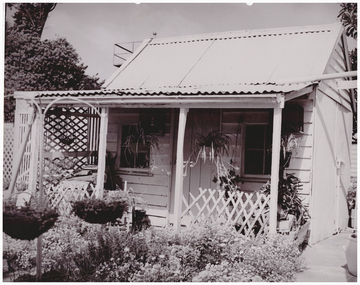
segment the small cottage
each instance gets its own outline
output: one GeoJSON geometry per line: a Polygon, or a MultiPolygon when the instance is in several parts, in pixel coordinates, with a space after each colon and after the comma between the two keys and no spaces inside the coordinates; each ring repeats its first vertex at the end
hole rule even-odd
{"type": "MultiPolygon", "coordinates": [[[[145,40],[105,83],[102,90],[75,91],[17,92],[17,130],[24,129],[28,119],[36,112],[37,120],[33,123],[24,157],[28,157],[27,166],[19,173],[31,185],[36,183],[37,150],[39,145],[36,135],[43,119],[45,159],[54,159],[60,151],[81,169],[93,164],[97,171],[96,190],[100,196],[104,188],[118,186],[131,188],[146,200],[151,223],[158,226],[172,224],[178,228],[189,225],[195,220],[216,210],[228,215],[230,210],[219,203],[221,197],[231,198],[229,193],[221,194],[220,178],[230,171],[236,179],[237,190],[244,196],[231,202],[257,211],[232,216],[234,224],[240,218],[251,227],[257,222],[263,230],[268,223],[270,233],[277,230],[277,199],[279,178],[291,174],[300,179],[302,186],[300,195],[311,216],[310,231],[310,244],[319,241],[347,226],[348,218],[346,194],[350,184],[352,117],[356,109],[352,89],[339,88],[339,83],[348,83],[355,75],[350,69],[346,36],[340,22],[329,25],[252,30],[145,40]],[[296,138],[296,149],[285,168],[279,161],[283,161],[282,146],[290,138],[296,138]],[[270,197],[257,196],[268,181],[271,186],[270,197]]],[[[18,148],[22,140],[18,131],[18,148]]]]}

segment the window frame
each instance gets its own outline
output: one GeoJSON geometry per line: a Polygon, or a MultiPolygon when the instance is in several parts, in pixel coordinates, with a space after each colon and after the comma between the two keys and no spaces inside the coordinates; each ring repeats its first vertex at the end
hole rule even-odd
{"type": "MultiPolygon", "coordinates": [[[[246,127],[248,126],[252,126],[256,125],[261,126],[266,126],[267,128],[271,127],[271,123],[269,122],[257,122],[253,123],[250,122],[246,123],[242,123],[242,147],[241,158],[242,156],[241,163],[241,176],[245,181],[248,180],[254,181],[258,180],[262,181],[267,180],[271,178],[271,163],[270,166],[270,173],[268,174],[246,174],[245,172],[245,168],[246,146],[246,127]]],[[[263,155],[264,159],[263,164],[263,173],[265,170],[265,163],[266,147],[265,149],[266,140],[265,142],[266,136],[266,132],[265,130],[264,137],[264,144],[263,155]]],[[[272,131],[271,133],[271,145],[272,143],[272,131]]]]}
{"type": "MultiPolygon", "coordinates": [[[[148,175],[151,171],[151,169],[150,164],[148,168],[127,167],[122,167],[121,164],[121,157],[123,145],[122,143],[123,133],[122,128],[123,130],[123,126],[136,126],[140,123],[138,122],[129,122],[123,123],[119,122],[118,124],[117,153],[116,168],[117,172],[125,174],[133,174],[148,175]]],[[[151,147],[149,147],[149,156],[150,156],[149,160],[151,161],[151,157],[152,153],[151,151],[151,147]]]]}

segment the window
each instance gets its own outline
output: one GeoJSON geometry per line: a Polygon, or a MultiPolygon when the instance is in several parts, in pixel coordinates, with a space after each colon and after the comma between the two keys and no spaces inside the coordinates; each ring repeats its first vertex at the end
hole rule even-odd
{"type": "Polygon", "coordinates": [[[125,168],[149,168],[150,156],[150,143],[146,142],[144,143],[139,137],[139,126],[135,125],[122,125],[121,130],[121,148],[120,163],[120,167],[125,168]]]}
{"type": "Polygon", "coordinates": [[[244,156],[244,174],[255,175],[265,175],[270,174],[271,170],[271,150],[270,150],[272,138],[272,131],[269,124],[255,124],[253,125],[245,125],[245,133],[244,156]]]}

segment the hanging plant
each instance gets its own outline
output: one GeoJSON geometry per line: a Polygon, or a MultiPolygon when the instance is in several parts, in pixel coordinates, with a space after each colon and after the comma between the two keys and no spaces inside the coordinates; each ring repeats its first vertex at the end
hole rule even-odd
{"type": "Polygon", "coordinates": [[[230,146],[230,140],[231,142],[230,136],[227,135],[215,130],[211,132],[205,136],[199,133],[195,135],[195,143],[196,151],[205,163],[208,154],[211,162],[213,162],[215,157],[225,153],[228,154],[230,146]]]}
{"type": "Polygon", "coordinates": [[[72,212],[77,216],[85,221],[90,223],[105,224],[109,222],[114,222],[122,217],[124,212],[128,210],[128,203],[123,199],[115,199],[111,197],[107,197],[102,199],[98,198],[88,198],[74,202],[72,206],[72,212]]]}
{"type": "Polygon", "coordinates": [[[130,134],[127,136],[124,144],[126,151],[127,152],[131,154],[132,153],[136,154],[150,146],[150,147],[158,149],[159,147],[160,142],[158,138],[154,134],[150,133],[146,133],[144,128],[142,128],[139,123],[139,125],[134,126],[133,125],[129,131],[130,134]]]}
{"type": "Polygon", "coordinates": [[[283,136],[281,139],[281,148],[280,161],[281,165],[280,166],[284,168],[288,168],[291,160],[292,156],[296,155],[298,150],[300,146],[300,138],[295,136],[294,134],[288,134],[290,135],[283,136]]]}
{"type": "Polygon", "coordinates": [[[3,232],[13,238],[24,240],[32,240],[51,229],[59,216],[55,209],[47,207],[40,209],[36,209],[30,202],[20,207],[16,205],[16,201],[10,200],[5,202],[3,208],[3,232]]]}

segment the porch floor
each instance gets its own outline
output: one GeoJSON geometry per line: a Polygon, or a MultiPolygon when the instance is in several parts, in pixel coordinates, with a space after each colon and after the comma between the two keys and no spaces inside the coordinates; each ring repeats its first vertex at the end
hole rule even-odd
{"type": "Polygon", "coordinates": [[[348,271],[347,263],[343,246],[347,246],[349,237],[353,230],[354,229],[349,228],[343,230],[339,233],[328,238],[311,246],[307,246],[303,253],[307,269],[297,276],[296,282],[357,282],[357,277],[350,274],[348,271]]]}

